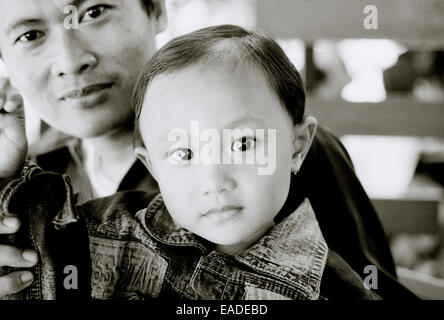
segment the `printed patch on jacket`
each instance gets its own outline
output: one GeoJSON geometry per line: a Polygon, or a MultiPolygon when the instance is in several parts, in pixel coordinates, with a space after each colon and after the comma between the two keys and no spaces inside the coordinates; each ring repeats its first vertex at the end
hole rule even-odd
{"type": "Polygon", "coordinates": [[[90,237],[90,245],[92,265],[92,277],[91,281],[92,289],[92,297],[97,299],[122,298],[128,296],[129,292],[142,296],[157,297],[161,290],[168,264],[164,258],[140,244],[133,242],[113,240],[107,240],[99,238],[90,237]]]}
{"type": "Polygon", "coordinates": [[[268,290],[255,287],[251,285],[246,285],[245,288],[245,293],[244,300],[291,300],[290,298],[268,290]]]}

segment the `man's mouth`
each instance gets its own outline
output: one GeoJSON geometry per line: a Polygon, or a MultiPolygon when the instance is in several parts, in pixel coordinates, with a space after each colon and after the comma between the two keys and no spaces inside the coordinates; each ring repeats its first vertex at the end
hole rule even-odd
{"type": "Polygon", "coordinates": [[[79,99],[104,90],[111,88],[114,84],[112,83],[104,83],[102,84],[97,84],[91,85],[78,89],[74,89],[67,92],[60,97],[60,100],[79,99]]]}

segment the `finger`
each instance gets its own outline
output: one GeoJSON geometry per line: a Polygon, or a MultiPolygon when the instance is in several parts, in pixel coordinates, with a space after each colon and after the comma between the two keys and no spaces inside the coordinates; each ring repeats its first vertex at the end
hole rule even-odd
{"type": "Polygon", "coordinates": [[[13,234],[17,232],[20,227],[20,221],[18,218],[14,217],[10,216],[12,217],[4,217],[4,218],[0,220],[0,234],[13,234]]]}
{"type": "MultiPolygon", "coordinates": [[[[26,134],[25,129],[24,119],[15,114],[11,114],[7,113],[9,114],[4,114],[0,116],[0,133],[2,133],[3,137],[7,139],[12,143],[20,150],[27,147],[26,134]]],[[[2,136],[0,134],[0,141],[2,136]]]]}
{"type": "Polygon", "coordinates": [[[20,114],[22,117],[23,113],[22,111],[23,104],[23,100],[20,94],[14,94],[9,97],[4,105],[4,110],[9,113],[13,113],[11,112],[18,113],[20,110],[20,114]]]}
{"type": "Polygon", "coordinates": [[[9,79],[6,77],[0,76],[0,90],[6,90],[6,89],[9,84],[9,79]]]}
{"type": "Polygon", "coordinates": [[[33,281],[33,274],[28,271],[17,271],[4,276],[0,276],[0,298],[5,296],[11,294],[18,292],[24,289],[30,285],[33,281]]]}
{"type": "Polygon", "coordinates": [[[31,250],[21,250],[17,248],[10,246],[4,245],[0,245],[0,266],[21,267],[32,267],[37,263],[38,259],[36,252],[31,250]]]}
{"type": "Polygon", "coordinates": [[[5,102],[6,100],[6,92],[2,90],[1,91],[1,86],[0,89],[0,110],[2,110],[5,102]]]}

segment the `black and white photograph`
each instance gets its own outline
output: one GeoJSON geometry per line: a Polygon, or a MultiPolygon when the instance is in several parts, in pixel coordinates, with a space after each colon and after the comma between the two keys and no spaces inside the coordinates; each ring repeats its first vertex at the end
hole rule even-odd
{"type": "Polygon", "coordinates": [[[351,303],[366,300],[400,301],[405,305],[425,300],[444,300],[444,0],[4,0],[0,0],[0,301],[0,311],[3,303],[48,301],[86,303],[144,300],[175,319],[221,319],[228,318],[280,319],[277,313],[295,309],[298,300],[323,300],[309,305],[313,309],[334,301],[351,303]]]}

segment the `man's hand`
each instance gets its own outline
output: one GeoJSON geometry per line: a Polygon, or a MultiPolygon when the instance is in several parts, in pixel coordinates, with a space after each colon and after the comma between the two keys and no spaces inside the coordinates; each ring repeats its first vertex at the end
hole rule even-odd
{"type": "Polygon", "coordinates": [[[0,77],[0,178],[8,178],[13,176],[19,169],[25,160],[27,153],[27,143],[23,113],[23,101],[20,95],[16,93],[12,93],[8,80],[0,77]]]}
{"type": "MultiPolygon", "coordinates": [[[[12,177],[19,169],[25,160],[27,153],[27,142],[24,128],[23,113],[23,102],[20,95],[12,93],[8,80],[0,77],[0,179],[12,177]]],[[[10,246],[0,244],[0,267],[9,266],[9,267],[28,268],[36,264],[38,260],[36,253],[30,250],[23,250],[10,246]]],[[[0,297],[18,292],[29,286],[33,280],[33,276],[31,272],[23,270],[0,276],[0,297]]],[[[15,234],[20,227],[20,222],[18,218],[14,217],[5,217],[0,220],[0,235],[5,234],[15,234]]]]}
{"type": "MultiPolygon", "coordinates": [[[[0,267],[9,266],[9,267],[28,268],[34,266],[38,260],[36,253],[31,250],[21,250],[12,246],[0,245],[0,267]]],[[[30,285],[33,281],[33,276],[31,272],[25,270],[21,271],[17,271],[6,275],[0,276],[0,298],[7,295],[15,293],[24,289],[30,285]]],[[[0,220],[0,234],[11,234],[16,233],[20,226],[20,220],[14,217],[6,217],[0,220]]]]}

